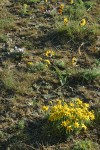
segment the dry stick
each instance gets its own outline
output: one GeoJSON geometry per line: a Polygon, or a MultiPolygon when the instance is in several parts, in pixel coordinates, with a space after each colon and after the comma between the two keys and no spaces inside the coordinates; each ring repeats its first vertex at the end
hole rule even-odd
{"type": "Polygon", "coordinates": [[[81,52],[81,48],[84,44],[84,41],[79,47],[78,49],[78,53],[81,57],[82,54],[81,52]]]}

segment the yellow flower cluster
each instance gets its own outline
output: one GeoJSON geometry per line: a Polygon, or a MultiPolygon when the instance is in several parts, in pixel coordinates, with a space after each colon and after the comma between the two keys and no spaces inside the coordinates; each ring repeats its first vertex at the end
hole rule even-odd
{"type": "Polygon", "coordinates": [[[80,131],[83,129],[86,130],[87,128],[86,124],[90,123],[90,121],[95,119],[94,113],[93,111],[89,111],[89,104],[85,103],[84,103],[78,98],[68,103],[65,102],[61,100],[58,100],[47,109],[49,116],[49,118],[48,118],[50,122],[57,123],[55,122],[59,123],[60,127],[66,130],[67,133],[75,132],[80,131]],[[49,112],[48,110],[49,108],[49,112]]]}

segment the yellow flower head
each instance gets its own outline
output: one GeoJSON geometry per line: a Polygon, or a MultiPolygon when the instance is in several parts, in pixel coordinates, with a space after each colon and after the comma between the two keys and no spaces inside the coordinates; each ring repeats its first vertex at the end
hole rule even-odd
{"type": "Polygon", "coordinates": [[[75,122],[74,125],[75,128],[79,128],[79,123],[77,122],[75,122]]]}
{"type": "Polygon", "coordinates": [[[64,9],[64,4],[61,4],[60,7],[60,9],[64,9]]]}
{"type": "Polygon", "coordinates": [[[58,99],[57,102],[57,104],[61,104],[62,102],[63,101],[58,99]]]}
{"type": "Polygon", "coordinates": [[[32,66],[33,64],[33,62],[29,61],[28,60],[27,65],[32,66]]]}
{"type": "Polygon", "coordinates": [[[64,18],[64,24],[65,26],[68,22],[68,18],[64,18]]]}
{"type": "Polygon", "coordinates": [[[72,107],[74,107],[74,103],[70,102],[69,105],[72,107]]]}
{"type": "Polygon", "coordinates": [[[87,128],[83,123],[81,126],[85,131],[87,128]]]}
{"type": "Polygon", "coordinates": [[[88,103],[84,103],[84,107],[89,108],[89,104],[88,103]]]}
{"type": "Polygon", "coordinates": [[[56,105],[52,107],[52,112],[58,111],[56,110],[58,109],[57,105],[56,105]]]}
{"type": "Polygon", "coordinates": [[[52,57],[54,55],[54,51],[52,51],[48,50],[48,52],[47,50],[45,54],[46,56],[47,57],[52,57]]]}
{"type": "Polygon", "coordinates": [[[72,64],[74,67],[77,63],[77,59],[78,58],[74,57],[72,59],[72,64]]]}
{"type": "Polygon", "coordinates": [[[47,106],[43,106],[42,109],[44,111],[48,111],[49,107],[47,106]]]}
{"type": "Polygon", "coordinates": [[[86,19],[85,18],[80,21],[80,25],[81,27],[86,25],[86,19]]]}
{"type": "Polygon", "coordinates": [[[67,130],[68,132],[72,131],[72,126],[70,124],[68,127],[67,125],[67,130]]]}
{"type": "Polygon", "coordinates": [[[92,112],[89,112],[89,116],[91,120],[94,120],[95,118],[93,110],[92,112]]]}
{"type": "Polygon", "coordinates": [[[51,64],[49,60],[48,61],[47,59],[43,61],[49,65],[51,64]]]}
{"type": "Polygon", "coordinates": [[[83,104],[82,101],[82,99],[81,101],[78,97],[76,100],[77,104],[82,105],[83,104]]]}

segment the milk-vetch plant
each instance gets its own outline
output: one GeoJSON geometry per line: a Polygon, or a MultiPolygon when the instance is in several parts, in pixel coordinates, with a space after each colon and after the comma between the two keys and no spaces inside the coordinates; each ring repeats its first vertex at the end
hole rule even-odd
{"type": "Polygon", "coordinates": [[[62,100],[57,100],[55,103],[48,107],[48,106],[43,107],[43,109],[46,113],[48,120],[52,125],[52,127],[57,129],[58,130],[63,133],[66,133],[67,136],[69,136],[73,134],[73,133],[76,134],[80,133],[82,130],[86,130],[87,129],[87,125],[90,124],[91,121],[95,119],[94,113],[93,111],[89,111],[89,104],[85,103],[84,103],[78,98],[74,100],[67,103],[62,100]]]}

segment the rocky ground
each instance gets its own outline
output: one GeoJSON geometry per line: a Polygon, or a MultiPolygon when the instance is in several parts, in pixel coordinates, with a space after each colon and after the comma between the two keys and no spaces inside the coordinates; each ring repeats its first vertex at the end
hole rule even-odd
{"type": "MultiPolygon", "coordinates": [[[[55,149],[59,150],[72,149],[75,142],[80,139],[88,139],[95,143],[97,149],[94,148],[94,150],[99,150],[99,140],[100,132],[99,134],[100,125],[99,127],[100,119],[100,112],[99,108],[100,104],[100,34],[95,35],[92,40],[86,36],[83,38],[78,38],[78,34],[77,36],[78,40],[73,39],[61,34],[59,30],[61,21],[63,22],[64,14],[59,14],[58,8],[62,2],[58,3],[44,3],[43,1],[34,3],[27,2],[27,11],[24,10],[24,2],[19,2],[11,0],[3,0],[0,3],[0,104],[0,111],[1,118],[0,129],[1,129],[0,133],[1,141],[0,150],[28,150],[37,149],[44,150],[55,149]],[[49,133],[49,131],[44,128],[46,121],[43,117],[43,114],[41,110],[41,107],[43,103],[47,104],[50,100],[59,99],[68,99],[78,97],[84,101],[89,103],[91,107],[95,112],[96,116],[96,120],[92,124],[87,132],[77,136],[70,140],[67,140],[59,135],[55,136],[49,133]],[[54,54],[47,56],[47,51],[54,51],[54,54]],[[73,58],[75,58],[75,62],[73,64],[73,58]]],[[[100,24],[99,15],[99,1],[95,1],[94,5],[89,8],[88,18],[98,25],[100,24]]]]}

